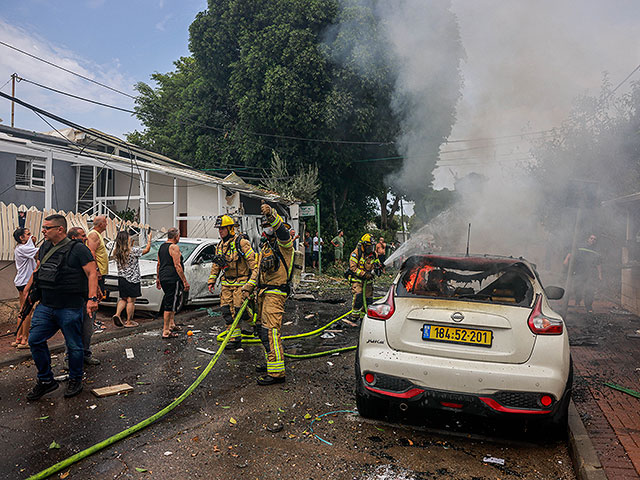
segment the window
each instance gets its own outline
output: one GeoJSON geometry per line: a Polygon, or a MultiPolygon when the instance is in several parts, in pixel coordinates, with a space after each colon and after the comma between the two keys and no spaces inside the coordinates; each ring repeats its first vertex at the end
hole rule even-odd
{"type": "Polygon", "coordinates": [[[17,188],[44,190],[45,186],[45,162],[41,159],[37,157],[17,156],[16,161],[16,173],[15,184],[17,188]]]}

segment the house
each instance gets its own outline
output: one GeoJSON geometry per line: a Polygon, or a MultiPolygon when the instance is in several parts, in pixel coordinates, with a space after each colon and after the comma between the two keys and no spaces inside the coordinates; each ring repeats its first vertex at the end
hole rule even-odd
{"type": "Polygon", "coordinates": [[[249,184],[233,173],[225,178],[216,177],[192,168],[185,164],[146,150],[94,129],[82,129],[68,128],[45,133],[39,133],[0,125],[0,167],[4,173],[0,178],[0,200],[7,203],[83,213],[91,215],[106,214],[126,219],[134,219],[157,230],[178,226],[182,236],[197,237],[217,237],[217,231],[214,227],[216,216],[228,213],[239,221],[241,229],[257,242],[260,235],[259,224],[261,200],[269,201],[298,232],[299,202],[293,202],[249,184]]]}
{"type": "Polygon", "coordinates": [[[604,202],[604,205],[612,205],[623,210],[626,217],[625,241],[622,247],[621,258],[622,262],[621,279],[621,303],[622,307],[640,317],[640,192],[632,194],[628,195],[604,202]]]}

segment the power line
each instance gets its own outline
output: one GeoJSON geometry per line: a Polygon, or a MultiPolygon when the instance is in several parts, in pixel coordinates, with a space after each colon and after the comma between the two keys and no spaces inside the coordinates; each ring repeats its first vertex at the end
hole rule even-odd
{"type": "Polygon", "coordinates": [[[65,68],[54,63],[37,56],[13,46],[0,40],[0,44],[33,58],[54,67],[76,76],[93,83],[130,98],[135,99],[136,97],[107,85],[99,82],[83,75],[73,71],[65,68]]]}
{"type": "MultiPolygon", "coordinates": [[[[140,169],[137,163],[135,156],[130,152],[138,150],[135,148],[131,149],[131,145],[115,137],[109,136],[98,131],[92,130],[58,116],[21,100],[16,97],[13,97],[0,91],[0,96],[13,101],[26,108],[39,113],[61,123],[81,131],[107,141],[112,142],[128,150],[130,156],[129,160],[134,162],[140,174],[140,169]]],[[[187,180],[196,184],[194,185],[186,185],[185,188],[194,187],[204,185],[209,185],[211,182],[207,180],[200,181],[196,180],[187,180]]],[[[171,187],[174,185],[155,182],[151,182],[147,180],[146,184],[171,187]]],[[[105,168],[111,168],[108,163],[97,157],[93,157],[105,166],[105,168]]],[[[82,146],[74,142],[70,141],[71,146],[84,149],[82,146]]],[[[129,176],[125,171],[119,171],[122,175],[129,176]]],[[[197,171],[195,168],[191,170],[197,171]]]]}
{"type": "Polygon", "coordinates": [[[118,110],[129,113],[136,114],[135,111],[115,106],[101,102],[82,97],[50,87],[27,79],[22,77],[16,76],[18,82],[23,81],[34,85],[54,92],[60,94],[73,98],[91,103],[109,108],[118,110]]]}
{"type": "MultiPolygon", "coordinates": [[[[365,141],[343,140],[336,140],[312,138],[287,135],[273,134],[261,132],[246,131],[242,129],[238,129],[241,134],[267,137],[279,139],[311,142],[339,144],[372,145],[386,146],[394,144],[396,142],[384,141],[365,141]]],[[[79,100],[133,114],[140,115],[142,113],[97,101],[59,90],[27,79],[21,78],[22,80],[47,90],[79,100]]],[[[213,130],[222,133],[229,133],[230,129],[194,122],[187,122],[179,120],[176,123],[213,130]]],[[[258,143],[252,142],[263,148],[271,148],[258,143]]]]}
{"type": "MultiPolygon", "coordinates": [[[[240,133],[282,139],[316,142],[324,142],[342,144],[385,145],[392,145],[397,142],[384,142],[333,140],[318,139],[303,137],[292,136],[246,131],[240,130],[240,133]]],[[[79,100],[105,107],[137,115],[141,115],[141,113],[128,109],[101,102],[66,92],[60,90],[22,77],[17,77],[18,81],[24,81],[44,89],[79,100]]],[[[519,138],[537,135],[545,134],[553,130],[547,130],[493,137],[489,137],[468,139],[460,139],[446,140],[443,144],[456,143],[466,143],[482,141],[489,141],[513,138],[519,138]]],[[[184,125],[189,125],[214,130],[223,133],[229,133],[228,129],[208,125],[195,122],[187,122],[178,120],[177,122],[184,125]]],[[[254,143],[263,148],[271,148],[258,143],[254,143]]]]}

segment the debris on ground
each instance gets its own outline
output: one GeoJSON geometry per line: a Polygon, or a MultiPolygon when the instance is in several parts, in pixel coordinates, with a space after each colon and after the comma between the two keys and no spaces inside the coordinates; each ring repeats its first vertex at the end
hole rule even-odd
{"type": "Polygon", "coordinates": [[[132,348],[126,348],[125,350],[126,358],[129,359],[133,359],[134,357],[134,353],[132,348]]]}
{"type": "Polygon", "coordinates": [[[483,462],[493,464],[501,465],[505,465],[505,461],[504,459],[490,456],[486,456],[483,458],[483,462]]]}
{"type": "Polygon", "coordinates": [[[200,352],[212,355],[214,355],[216,352],[200,347],[197,347],[196,350],[200,351],[200,352]]]}
{"type": "Polygon", "coordinates": [[[90,390],[93,394],[100,398],[108,396],[115,395],[122,393],[128,393],[134,391],[133,387],[125,383],[111,386],[97,388],[90,390]]]}

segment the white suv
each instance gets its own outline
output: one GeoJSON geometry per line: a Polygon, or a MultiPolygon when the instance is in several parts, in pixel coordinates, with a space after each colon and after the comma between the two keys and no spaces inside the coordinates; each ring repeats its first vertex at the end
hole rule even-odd
{"type": "Polygon", "coordinates": [[[567,411],[571,393],[572,371],[567,332],[562,318],[551,309],[547,299],[560,299],[565,291],[558,287],[543,288],[533,265],[521,258],[486,256],[452,256],[418,255],[406,259],[385,298],[369,306],[361,326],[356,367],[356,399],[359,412],[365,417],[378,418],[385,416],[391,408],[407,409],[416,406],[490,416],[496,415],[542,420],[560,434],[566,431],[567,411]]]}

